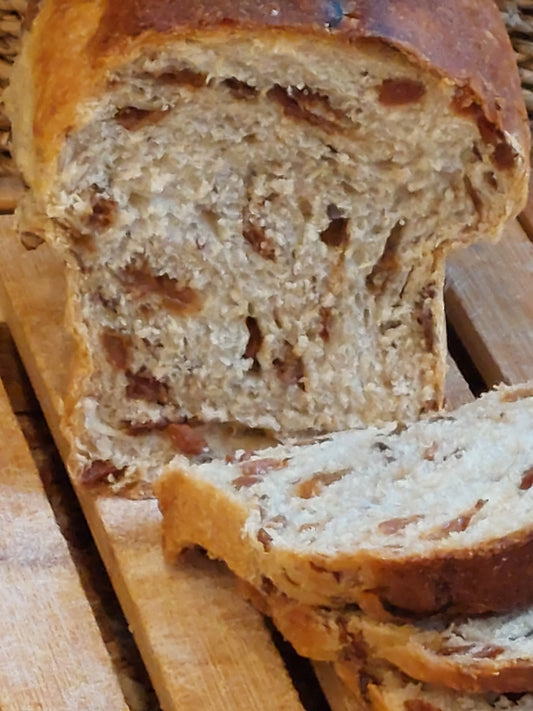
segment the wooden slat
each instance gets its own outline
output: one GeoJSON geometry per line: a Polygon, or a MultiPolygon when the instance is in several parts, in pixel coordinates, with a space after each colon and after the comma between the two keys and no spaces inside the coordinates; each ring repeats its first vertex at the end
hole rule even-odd
{"type": "Polygon", "coordinates": [[[455,254],[449,263],[447,271],[446,302],[448,317],[481,375],[489,386],[501,382],[517,383],[533,378],[533,245],[517,222],[508,224],[503,240],[498,244],[478,244],[455,254]]]}
{"type": "Polygon", "coordinates": [[[11,411],[4,389],[0,384],[0,511],[0,708],[4,711],[27,711],[34,708],[43,711],[71,711],[77,709],[108,711],[127,709],[116,675],[64,540],[55,522],[52,511],[23,436],[11,411]]]}
{"type": "Polygon", "coordinates": [[[458,367],[450,356],[448,359],[448,369],[446,377],[446,383],[445,387],[446,397],[446,408],[452,410],[472,400],[473,395],[467,383],[461,373],[458,367]]]}
{"type": "MultiPolygon", "coordinates": [[[[162,706],[165,710],[256,711],[266,710],[295,711],[302,708],[282,661],[259,614],[233,592],[233,578],[220,566],[197,557],[173,568],[164,565],[160,542],[160,517],[155,500],[132,501],[116,497],[96,496],[73,481],[74,485],[90,527],[144,660],[162,706]]],[[[6,317],[53,434],[64,458],[66,446],[60,435],[58,425],[72,347],[62,328],[65,291],[62,266],[44,245],[31,252],[26,252],[11,232],[11,218],[0,218],[0,231],[3,246],[0,274],[3,284],[6,317]]]]}

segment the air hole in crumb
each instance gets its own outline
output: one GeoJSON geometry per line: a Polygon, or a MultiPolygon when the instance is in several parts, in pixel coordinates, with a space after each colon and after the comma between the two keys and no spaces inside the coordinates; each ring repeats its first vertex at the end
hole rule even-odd
{"type": "Polygon", "coordinates": [[[402,235],[405,228],[405,220],[399,220],[394,226],[390,232],[385,243],[383,251],[366,280],[366,285],[370,292],[376,294],[383,292],[389,279],[391,274],[397,270],[399,266],[398,255],[402,235]]]}
{"type": "Polygon", "coordinates": [[[327,96],[313,91],[309,87],[299,88],[294,86],[284,87],[276,84],[266,94],[268,98],[276,102],[281,108],[285,116],[295,120],[305,121],[312,125],[317,127],[330,134],[342,132],[347,128],[353,128],[353,125],[340,109],[333,108],[327,96]]]}
{"type": "Polygon", "coordinates": [[[254,317],[250,316],[246,318],[246,326],[249,333],[249,337],[243,357],[248,359],[252,359],[252,364],[249,371],[256,373],[260,371],[260,364],[257,358],[258,353],[261,347],[263,340],[263,336],[257,321],[254,317]]]}
{"type": "Polygon", "coordinates": [[[475,157],[478,161],[482,161],[482,155],[480,151],[478,146],[474,143],[472,147],[472,152],[475,157]]]}
{"type": "Polygon", "coordinates": [[[127,434],[133,437],[138,437],[148,435],[148,434],[159,433],[163,431],[171,424],[167,418],[161,418],[157,420],[144,420],[140,421],[124,420],[122,422],[122,427],[127,434]]]}
{"type": "Polygon", "coordinates": [[[336,248],[343,247],[347,244],[349,237],[348,225],[349,221],[348,218],[340,216],[340,212],[336,206],[330,205],[328,208],[328,215],[330,222],[327,228],[320,233],[320,240],[329,247],[334,247],[336,248]]]}
{"type": "Polygon", "coordinates": [[[131,106],[127,106],[117,110],[114,117],[117,123],[128,131],[136,131],[148,125],[153,125],[159,123],[165,116],[169,110],[155,109],[143,109],[131,106]]]}
{"type": "Polygon", "coordinates": [[[168,68],[155,77],[158,82],[169,85],[176,86],[185,86],[191,88],[203,88],[207,83],[207,75],[187,68],[180,69],[168,68]]]}
{"type": "Polygon", "coordinates": [[[328,307],[320,307],[319,312],[320,326],[319,335],[322,340],[326,343],[328,343],[330,339],[331,330],[333,323],[333,316],[332,309],[328,307]]]}
{"type": "Polygon", "coordinates": [[[221,83],[229,89],[232,96],[239,100],[248,100],[253,99],[258,95],[258,90],[254,87],[233,77],[225,80],[221,83]]]}
{"type": "Polygon", "coordinates": [[[93,194],[91,198],[91,212],[87,218],[87,224],[90,228],[99,230],[109,228],[115,222],[118,208],[116,201],[98,194],[93,194]]]}

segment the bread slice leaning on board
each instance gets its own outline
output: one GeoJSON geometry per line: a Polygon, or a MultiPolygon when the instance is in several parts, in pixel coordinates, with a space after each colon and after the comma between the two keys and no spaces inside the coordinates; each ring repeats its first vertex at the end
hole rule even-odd
{"type": "Polygon", "coordinates": [[[72,447],[71,469],[88,479],[153,478],[175,452],[210,457],[210,439],[194,429],[200,423],[226,423],[267,430],[280,437],[304,431],[326,432],[396,419],[411,420],[442,405],[445,347],[442,287],[445,255],[452,247],[498,236],[505,221],[519,212],[526,195],[530,137],[511,45],[494,3],[483,0],[422,0],[273,2],[156,0],[150,2],[42,0],[26,35],[7,98],[16,156],[30,190],[19,210],[20,230],[40,233],[68,260],[69,322],[78,346],[63,425],[72,447]]]}
{"type": "Polygon", "coordinates": [[[494,693],[478,694],[458,693],[441,686],[418,683],[382,661],[376,660],[368,660],[357,667],[351,663],[340,662],[335,665],[338,674],[352,691],[361,711],[533,711],[533,694],[498,694],[494,693]]]}
{"type": "Polygon", "coordinates": [[[341,663],[354,674],[362,662],[369,659],[382,660],[416,681],[444,686],[450,689],[471,693],[520,693],[528,689],[533,691],[533,607],[527,607],[510,613],[449,620],[446,616],[434,616],[412,620],[376,621],[352,604],[337,610],[320,606],[303,605],[272,588],[259,591],[239,582],[240,592],[263,613],[271,617],[276,627],[300,655],[316,660],[341,663]]]}
{"type": "Polygon", "coordinates": [[[454,411],[401,427],[393,423],[379,428],[370,427],[322,436],[311,443],[279,446],[254,453],[241,450],[230,461],[218,460],[200,465],[170,465],[155,487],[163,517],[164,543],[169,560],[175,559],[187,546],[200,545],[212,556],[224,560],[235,574],[258,589],[270,585],[298,602],[338,609],[354,602],[376,619],[388,615],[480,613],[507,610],[533,602],[533,451],[531,433],[533,418],[533,391],[530,385],[497,389],[454,411]]]}

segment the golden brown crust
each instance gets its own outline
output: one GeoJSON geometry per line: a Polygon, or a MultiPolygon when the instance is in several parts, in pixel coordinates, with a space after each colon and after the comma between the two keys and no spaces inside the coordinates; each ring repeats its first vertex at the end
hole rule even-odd
{"type": "Polygon", "coordinates": [[[374,570],[376,587],[375,592],[384,608],[400,615],[404,612],[419,615],[434,613],[453,614],[457,613],[476,614],[497,611],[506,611],[533,604],[533,531],[523,531],[520,536],[503,538],[472,550],[467,550],[456,556],[449,555],[425,560],[388,561],[374,570]]]}
{"type": "Polygon", "coordinates": [[[445,686],[458,691],[473,693],[520,693],[533,689],[533,660],[516,658],[499,659],[499,649],[488,639],[485,647],[477,646],[470,657],[468,651],[454,653],[453,647],[447,650],[440,632],[421,632],[411,625],[377,623],[350,608],[336,611],[321,607],[303,605],[287,597],[270,585],[259,591],[239,581],[239,592],[261,612],[271,617],[281,633],[295,648],[299,654],[321,661],[344,662],[354,673],[370,659],[384,659],[415,680],[445,686]]]}
{"type": "MultiPolygon", "coordinates": [[[[474,120],[486,122],[497,131],[511,135],[514,149],[527,156],[529,148],[529,133],[519,80],[509,39],[495,4],[481,0],[458,0],[438,4],[430,0],[287,0],[281,3],[226,0],[191,2],[187,0],[135,0],[97,0],[91,3],[66,0],[42,0],[39,15],[34,20],[16,81],[21,85],[13,92],[24,92],[34,106],[33,119],[16,142],[28,146],[21,161],[27,180],[35,191],[45,193],[53,166],[66,134],[84,120],[76,111],[84,101],[103,92],[109,72],[150,48],[187,37],[247,35],[314,36],[324,42],[344,42],[348,53],[352,44],[367,40],[381,41],[400,50],[414,62],[424,66],[456,85],[461,94],[460,105],[474,120]]],[[[12,102],[15,124],[22,105],[20,98],[12,102]]]]}
{"type": "Polygon", "coordinates": [[[104,49],[127,37],[135,37],[150,30],[162,33],[178,32],[183,33],[210,28],[245,28],[253,32],[267,28],[280,28],[297,32],[326,33],[352,42],[369,38],[381,40],[404,51],[417,61],[426,65],[461,86],[469,86],[481,104],[487,119],[501,129],[519,133],[527,140],[529,133],[522,104],[521,92],[509,39],[495,5],[484,0],[459,0],[439,4],[431,0],[293,0],[281,3],[272,1],[258,3],[251,0],[202,0],[198,2],[160,0],[132,3],[125,0],[108,0],[93,46],[104,49]]]}
{"type": "Polygon", "coordinates": [[[504,537],[475,547],[424,558],[419,556],[385,557],[386,551],[370,553],[364,551],[326,556],[270,546],[243,533],[248,514],[244,505],[232,499],[214,485],[198,480],[186,471],[168,471],[157,484],[156,491],[164,518],[163,525],[166,552],[169,558],[175,558],[187,545],[196,544],[205,548],[212,556],[223,559],[236,574],[258,588],[264,579],[268,577],[281,592],[305,604],[324,605],[339,609],[351,602],[357,603],[372,617],[383,619],[408,619],[431,614],[472,614],[507,611],[533,604],[533,531],[522,531],[514,537],[504,537]]]}

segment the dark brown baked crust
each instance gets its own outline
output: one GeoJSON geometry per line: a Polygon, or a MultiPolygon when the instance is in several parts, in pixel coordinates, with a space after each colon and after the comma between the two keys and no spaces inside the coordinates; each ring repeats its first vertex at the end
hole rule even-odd
{"type": "Polygon", "coordinates": [[[383,567],[374,570],[376,585],[373,591],[386,611],[401,617],[418,616],[430,613],[443,613],[452,615],[457,613],[482,614],[487,612],[511,610],[533,604],[533,534],[530,530],[517,540],[504,538],[487,545],[486,550],[478,549],[470,551],[460,557],[447,556],[425,560],[388,561],[383,567]]]}
{"type": "MultiPolygon", "coordinates": [[[[515,153],[521,154],[523,164],[529,155],[530,133],[512,47],[495,3],[484,0],[449,0],[444,4],[430,0],[292,0],[257,2],[242,0],[117,0],[89,3],[70,0],[32,0],[29,15],[33,20],[17,81],[20,87],[14,92],[26,97],[26,121],[14,113],[11,117],[19,126],[19,163],[27,182],[37,194],[45,193],[53,177],[54,167],[66,135],[77,128],[82,120],[77,108],[84,102],[105,92],[108,78],[114,70],[152,48],[156,49],[175,39],[213,37],[230,40],[232,36],[260,36],[266,41],[271,37],[313,37],[325,43],[345,43],[347,53],[351,46],[367,42],[381,42],[400,51],[414,63],[425,67],[456,87],[457,109],[476,121],[484,138],[495,145],[495,157],[502,167],[513,167],[515,153]]],[[[22,105],[22,100],[14,100],[15,108],[22,105]]]]}
{"type": "Polygon", "coordinates": [[[192,3],[187,0],[157,0],[147,1],[108,0],[93,47],[97,52],[126,37],[136,37],[147,31],[188,33],[198,30],[225,28],[229,34],[233,28],[243,28],[251,32],[272,28],[312,33],[324,33],[352,42],[365,38],[378,39],[402,50],[416,61],[449,78],[460,87],[468,87],[482,107],[485,117],[497,127],[520,135],[523,140],[528,140],[529,135],[519,82],[509,38],[495,4],[484,0],[452,0],[442,3],[429,0],[293,0],[258,2],[251,0],[202,0],[192,3]]]}

